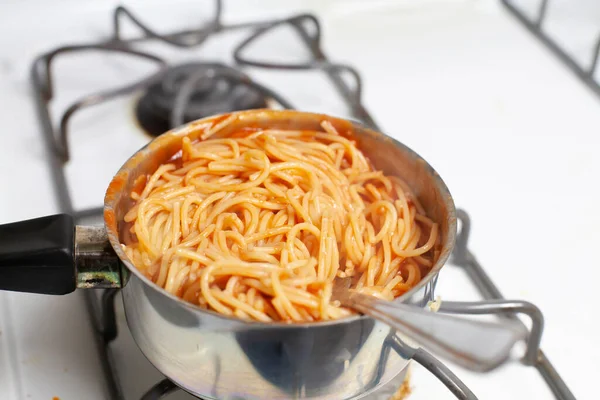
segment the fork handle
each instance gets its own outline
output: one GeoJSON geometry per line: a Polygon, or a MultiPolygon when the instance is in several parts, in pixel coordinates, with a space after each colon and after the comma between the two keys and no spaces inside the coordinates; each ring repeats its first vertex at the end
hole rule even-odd
{"type": "Polygon", "coordinates": [[[516,321],[506,320],[495,322],[481,321],[445,314],[440,314],[416,307],[400,303],[384,301],[371,296],[359,293],[352,293],[348,298],[349,306],[362,313],[387,324],[398,331],[399,335],[408,339],[438,355],[469,369],[482,372],[494,369],[509,358],[511,350],[516,342],[526,338],[527,332],[524,326],[516,321]]]}

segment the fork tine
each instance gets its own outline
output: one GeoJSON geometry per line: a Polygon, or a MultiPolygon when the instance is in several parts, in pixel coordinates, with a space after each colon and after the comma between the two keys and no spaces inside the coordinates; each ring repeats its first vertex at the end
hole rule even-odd
{"type": "Polygon", "coordinates": [[[341,278],[339,277],[334,280],[333,284],[332,293],[332,299],[342,301],[348,297],[349,293],[349,289],[351,285],[351,277],[341,278]]]}

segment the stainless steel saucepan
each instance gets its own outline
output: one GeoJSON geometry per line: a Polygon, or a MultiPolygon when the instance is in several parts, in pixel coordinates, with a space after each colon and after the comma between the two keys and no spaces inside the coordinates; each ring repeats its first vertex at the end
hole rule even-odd
{"type": "Polygon", "coordinates": [[[107,189],[104,205],[104,227],[75,226],[71,216],[58,215],[0,226],[0,289],[52,294],[66,294],[78,288],[121,287],[128,324],[135,341],[146,356],[161,372],[187,391],[204,398],[233,399],[285,399],[294,398],[339,400],[358,398],[385,383],[403,371],[411,356],[410,352],[398,351],[398,339],[391,327],[364,316],[357,316],[337,321],[295,324],[246,322],[201,309],[170,294],[146,278],[132,264],[120,246],[124,227],[123,217],[133,204],[129,195],[140,176],[150,174],[179,151],[184,136],[196,141],[206,127],[233,116],[233,121],[218,135],[225,135],[244,127],[308,130],[320,130],[321,121],[328,119],[339,132],[353,131],[352,137],[377,168],[401,177],[409,184],[431,218],[439,223],[442,243],[441,254],[430,272],[411,290],[395,301],[422,307],[432,300],[436,278],[454,247],[457,225],[453,200],[444,182],[427,162],[407,147],[391,138],[356,123],[323,115],[293,111],[255,110],[212,117],[193,122],[158,137],[128,160],[115,176],[107,189]]]}

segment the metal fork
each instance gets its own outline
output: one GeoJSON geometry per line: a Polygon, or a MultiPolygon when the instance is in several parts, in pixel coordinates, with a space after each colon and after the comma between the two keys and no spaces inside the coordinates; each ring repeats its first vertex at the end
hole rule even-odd
{"type": "Polygon", "coordinates": [[[389,326],[397,330],[399,334],[438,355],[469,369],[482,372],[491,370],[502,364],[509,358],[511,350],[517,341],[524,340],[527,336],[527,331],[524,326],[516,321],[506,320],[495,322],[473,320],[446,314],[440,314],[421,308],[397,302],[386,301],[372,296],[356,292],[349,288],[350,284],[350,278],[337,278],[334,283],[332,299],[339,301],[342,305],[385,323],[389,326]]]}

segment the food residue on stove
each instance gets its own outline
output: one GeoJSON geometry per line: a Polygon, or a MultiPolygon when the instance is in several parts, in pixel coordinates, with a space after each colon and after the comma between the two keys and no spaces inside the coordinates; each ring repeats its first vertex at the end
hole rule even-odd
{"type": "Polygon", "coordinates": [[[411,370],[411,366],[409,365],[407,369],[407,372],[404,380],[402,384],[398,390],[389,400],[405,400],[411,395],[412,391],[411,384],[410,386],[411,370]]]}

